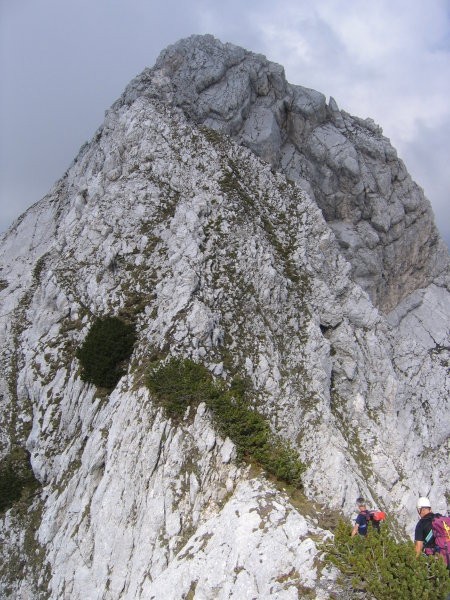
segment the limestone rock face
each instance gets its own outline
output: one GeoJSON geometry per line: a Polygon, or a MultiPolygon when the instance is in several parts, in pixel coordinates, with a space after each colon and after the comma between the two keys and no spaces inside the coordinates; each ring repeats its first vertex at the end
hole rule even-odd
{"type": "MultiPolygon", "coordinates": [[[[369,219],[326,222],[316,200],[303,189],[307,185],[272,169],[284,161],[288,129],[305,136],[320,155],[322,143],[341,148],[340,163],[354,173],[362,158],[335,123],[356,121],[322,102],[320,94],[287,86],[280,66],[208,37],[187,40],[163,53],[156,67],[135,80],[112,108],[92,140],[84,146],[64,177],[3,236],[0,243],[0,460],[6,460],[17,447],[27,447],[40,489],[0,515],[0,597],[9,598],[200,599],[329,597],[337,588],[335,572],[322,567],[319,543],[329,535],[326,511],[333,510],[350,517],[358,494],[387,511],[409,534],[415,520],[415,497],[428,494],[436,510],[445,511],[448,476],[450,304],[446,272],[424,252],[422,287],[403,270],[406,283],[387,318],[361,286],[334,233],[380,246],[380,233],[369,219]],[[144,384],[154,354],[189,357],[228,382],[234,373],[250,379],[254,401],[276,432],[292,443],[307,466],[301,499],[270,481],[257,469],[238,464],[233,443],[220,437],[205,405],[190,408],[180,422],[170,419],[144,384]],[[137,340],[126,372],[110,395],[82,381],[76,351],[97,316],[122,315],[135,321],[137,340]],[[290,126],[274,108],[287,89],[300,107],[290,126]],[[217,131],[226,126],[247,148],[217,131]]],[[[424,228],[431,216],[420,200],[414,213],[424,228]]],[[[373,144],[389,145],[373,127],[373,144]]],[[[399,260],[409,265],[413,249],[399,260]]]]}
{"type": "Polygon", "coordinates": [[[154,68],[146,70],[130,84],[120,102],[130,103],[140,94],[162,97],[183,109],[186,115],[195,122],[228,134],[298,183],[313,196],[338,239],[342,252],[352,266],[352,276],[383,312],[388,312],[413,290],[427,286],[439,274],[448,268],[448,253],[437,232],[429,203],[422,191],[411,179],[403,163],[380,128],[370,119],[361,119],[340,111],[333,97],[327,104],[324,94],[286,82],[282,67],[269,61],[264,57],[229,44],[223,44],[211,36],[193,36],[163,50],[154,68]]]}

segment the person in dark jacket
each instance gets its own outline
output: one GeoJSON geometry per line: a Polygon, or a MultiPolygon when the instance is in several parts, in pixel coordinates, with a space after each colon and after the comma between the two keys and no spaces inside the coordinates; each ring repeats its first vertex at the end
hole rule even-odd
{"type": "Polygon", "coordinates": [[[414,538],[416,555],[418,556],[427,549],[433,549],[435,545],[435,542],[432,529],[432,520],[436,515],[432,512],[430,500],[426,497],[420,497],[417,502],[417,509],[420,519],[416,525],[414,538]]]}
{"type": "Polygon", "coordinates": [[[362,497],[358,497],[356,502],[358,507],[359,513],[355,520],[355,524],[352,530],[351,535],[352,537],[358,534],[364,536],[367,534],[368,527],[369,515],[366,504],[366,501],[362,497]]]}

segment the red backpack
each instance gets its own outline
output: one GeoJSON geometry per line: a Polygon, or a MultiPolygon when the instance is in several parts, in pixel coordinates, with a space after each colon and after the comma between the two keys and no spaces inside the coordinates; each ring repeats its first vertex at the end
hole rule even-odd
{"type": "Polygon", "coordinates": [[[366,510],[365,515],[368,523],[370,521],[375,530],[379,531],[381,522],[383,522],[386,518],[386,513],[382,511],[376,510],[366,510]]]}
{"type": "Polygon", "coordinates": [[[386,518],[386,513],[382,511],[375,510],[371,510],[370,512],[369,510],[370,519],[375,522],[381,522],[385,520],[386,518]]]}

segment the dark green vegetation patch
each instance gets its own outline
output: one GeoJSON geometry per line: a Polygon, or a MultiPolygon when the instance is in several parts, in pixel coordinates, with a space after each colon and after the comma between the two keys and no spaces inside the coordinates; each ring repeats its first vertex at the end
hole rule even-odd
{"type": "Polygon", "coordinates": [[[386,523],[379,534],[371,529],[367,536],[350,537],[351,526],[344,522],[340,522],[335,532],[334,540],[324,544],[325,558],[338,568],[352,588],[360,593],[366,593],[378,600],[443,600],[450,591],[450,580],[446,566],[441,558],[422,555],[416,558],[413,542],[396,542],[386,523]]]}
{"type": "Polygon", "coordinates": [[[35,477],[30,464],[29,453],[22,448],[16,447],[4,458],[0,462],[0,514],[10,508],[18,501],[28,496],[37,489],[40,484],[35,477]]]}
{"type": "Polygon", "coordinates": [[[260,464],[266,471],[279,479],[297,487],[301,487],[301,478],[304,468],[295,450],[284,440],[273,433],[264,417],[250,407],[246,398],[248,386],[244,380],[235,378],[229,388],[223,381],[216,380],[206,368],[188,359],[172,358],[165,362],[158,362],[150,370],[147,380],[148,389],[155,395],[170,417],[178,420],[182,418],[188,407],[204,402],[212,412],[215,425],[219,433],[224,437],[228,437],[235,443],[239,459],[260,464]]]}
{"type": "Polygon", "coordinates": [[[127,363],[132,353],[136,337],[133,325],[128,324],[116,317],[106,317],[96,319],[86,337],[81,347],[77,350],[76,355],[81,364],[81,377],[83,381],[90,382],[101,388],[113,389],[126,370],[127,363]]]}

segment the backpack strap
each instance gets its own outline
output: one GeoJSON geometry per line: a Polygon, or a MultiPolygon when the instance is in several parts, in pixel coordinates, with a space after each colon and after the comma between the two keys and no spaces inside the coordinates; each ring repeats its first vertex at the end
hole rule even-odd
{"type": "Polygon", "coordinates": [[[424,543],[426,543],[430,542],[433,536],[433,531],[431,528],[429,532],[427,535],[424,539],[424,543]]]}

